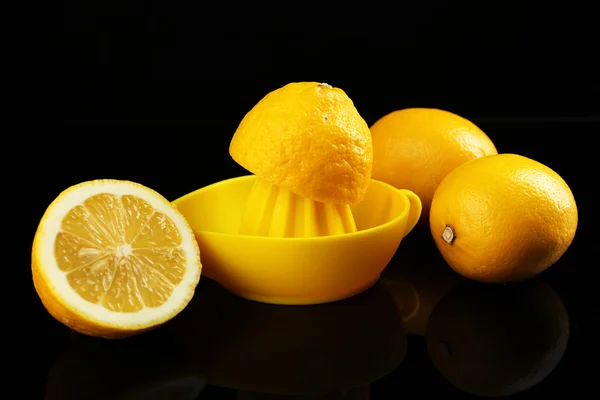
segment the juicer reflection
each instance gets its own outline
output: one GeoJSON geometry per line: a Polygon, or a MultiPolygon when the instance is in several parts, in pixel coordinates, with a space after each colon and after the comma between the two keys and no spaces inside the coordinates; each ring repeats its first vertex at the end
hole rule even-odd
{"type": "Polygon", "coordinates": [[[108,399],[131,400],[151,400],[158,399],[181,400],[195,400],[205,387],[206,379],[191,370],[189,360],[178,345],[166,334],[162,328],[145,334],[117,341],[94,338],[73,332],[69,342],[54,362],[48,375],[46,389],[46,400],[104,400],[108,399]]]}
{"type": "Polygon", "coordinates": [[[429,356],[434,366],[448,382],[467,393],[489,397],[503,397],[525,391],[544,380],[555,368],[566,350],[569,334],[569,321],[567,312],[558,294],[546,283],[537,278],[526,283],[503,286],[493,286],[465,281],[453,289],[436,305],[428,324],[426,338],[429,356]]]}
{"type": "Polygon", "coordinates": [[[316,395],[288,395],[286,396],[252,392],[237,392],[237,400],[371,400],[371,390],[370,385],[365,385],[359,387],[346,390],[342,392],[338,392],[316,395]]]}
{"type": "Polygon", "coordinates": [[[345,392],[358,386],[366,386],[395,369],[403,360],[406,350],[406,339],[399,314],[393,300],[382,285],[378,284],[360,295],[341,301],[322,305],[289,307],[263,304],[242,299],[224,290],[216,283],[205,280],[187,310],[165,327],[186,346],[189,354],[195,356],[197,372],[207,377],[209,384],[239,390],[242,398],[265,395],[315,396],[345,392]]]}
{"type": "Polygon", "coordinates": [[[407,240],[407,244],[397,252],[381,275],[381,282],[385,284],[387,289],[393,297],[397,304],[404,321],[404,327],[407,334],[411,334],[425,336],[428,320],[437,302],[450,290],[464,279],[448,266],[437,250],[428,230],[416,229],[407,240]]]}

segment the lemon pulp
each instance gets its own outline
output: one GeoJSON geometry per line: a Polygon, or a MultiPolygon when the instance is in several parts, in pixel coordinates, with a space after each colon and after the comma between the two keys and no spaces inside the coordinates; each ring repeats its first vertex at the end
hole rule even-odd
{"type": "Polygon", "coordinates": [[[295,194],[287,189],[274,185],[263,179],[257,178],[249,196],[238,233],[246,235],[277,237],[311,237],[333,235],[356,232],[357,228],[349,205],[324,203],[312,200],[295,194]]]}
{"type": "Polygon", "coordinates": [[[115,312],[137,312],[144,308],[158,307],[167,301],[175,288],[183,279],[186,268],[186,254],[181,247],[182,238],[174,222],[166,215],[155,210],[149,203],[137,196],[102,193],[90,197],[81,204],[70,209],[62,221],[54,246],[55,257],[60,270],[65,273],[68,283],[83,299],[115,312]]]}

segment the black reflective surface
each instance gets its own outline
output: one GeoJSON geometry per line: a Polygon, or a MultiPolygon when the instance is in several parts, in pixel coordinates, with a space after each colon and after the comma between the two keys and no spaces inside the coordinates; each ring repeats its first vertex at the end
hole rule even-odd
{"type": "Polygon", "coordinates": [[[555,265],[556,271],[521,284],[503,286],[478,284],[461,278],[450,270],[437,253],[428,232],[421,229],[406,238],[396,256],[375,286],[358,296],[331,304],[301,307],[267,305],[244,300],[229,293],[208,278],[203,278],[194,298],[186,310],[169,323],[154,331],[124,340],[101,340],[73,333],[48,317],[40,320],[39,329],[48,332],[37,345],[44,348],[37,374],[31,376],[39,399],[279,399],[390,399],[404,396],[450,395],[468,399],[472,395],[499,397],[512,395],[545,396],[574,383],[574,371],[585,357],[576,313],[570,313],[580,300],[568,287],[560,288],[560,270],[569,267],[561,261],[555,265]],[[573,330],[578,341],[572,348],[573,330]]]}
{"type": "MultiPolygon", "coordinates": [[[[554,168],[569,184],[579,205],[580,221],[574,242],[558,263],[531,281],[513,285],[484,285],[468,281],[455,274],[442,260],[427,229],[420,228],[408,234],[378,283],[367,292],[341,302],[309,307],[273,306],[246,301],[227,292],[207,278],[202,278],[195,297],[185,311],[161,328],[134,338],[108,341],[74,334],[47,314],[33,288],[29,268],[19,269],[19,290],[28,301],[25,310],[10,306],[12,328],[4,331],[14,383],[5,377],[8,388],[17,385],[24,399],[240,399],[417,399],[440,396],[469,399],[484,396],[535,399],[560,394],[572,396],[585,395],[596,385],[598,285],[591,232],[596,212],[584,171],[593,171],[592,158],[577,152],[581,145],[573,141],[557,142],[546,138],[573,132],[593,138],[599,132],[597,123],[552,123],[476,121],[496,143],[500,151],[525,154],[554,168]]],[[[97,157],[102,151],[50,163],[57,155],[47,156],[42,145],[31,152],[50,167],[36,171],[39,184],[26,195],[36,201],[22,245],[22,258],[28,260],[33,232],[44,209],[62,189],[81,180],[110,177],[138,180],[172,200],[203,185],[243,173],[225,154],[218,165],[206,157],[215,147],[179,146],[182,139],[199,129],[197,125],[117,125],[106,128],[90,125],[85,128],[90,135],[109,129],[120,137],[122,149],[138,156],[130,163],[85,164],[85,158],[97,157]],[[152,142],[139,142],[140,134],[169,131],[177,142],[161,149],[174,154],[166,167],[142,162],[153,150],[152,142]],[[183,180],[178,174],[193,167],[202,172],[183,180]],[[73,171],[69,162],[85,166],[73,171]]],[[[45,138],[49,142],[67,143],[69,138],[45,138]]],[[[224,135],[222,149],[229,142],[224,135]]]]}

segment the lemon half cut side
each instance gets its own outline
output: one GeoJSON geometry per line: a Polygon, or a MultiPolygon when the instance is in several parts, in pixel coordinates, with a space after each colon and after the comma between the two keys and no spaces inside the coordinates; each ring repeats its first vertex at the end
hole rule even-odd
{"type": "Polygon", "coordinates": [[[88,335],[109,338],[125,337],[140,333],[165,323],[184,309],[193,296],[201,274],[200,252],[192,231],[185,218],[163,197],[153,190],[134,182],[113,180],[94,180],[73,186],[62,192],[47,209],[38,226],[32,249],[32,271],[34,286],[44,306],[52,316],[75,331],[88,335]]]}

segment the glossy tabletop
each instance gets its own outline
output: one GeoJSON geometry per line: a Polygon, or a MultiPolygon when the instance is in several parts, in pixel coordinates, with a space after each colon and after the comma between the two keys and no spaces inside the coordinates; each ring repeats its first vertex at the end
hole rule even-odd
{"type": "MultiPolygon", "coordinates": [[[[18,322],[23,329],[10,332],[21,355],[12,371],[29,382],[21,386],[24,398],[69,399],[292,399],[420,399],[429,396],[538,398],[563,393],[572,393],[590,386],[597,333],[594,323],[597,283],[592,266],[584,262],[591,216],[578,169],[584,168],[559,157],[561,151],[573,152],[576,148],[549,143],[545,150],[533,145],[516,149],[553,167],[572,187],[580,209],[580,224],[575,241],[559,262],[535,279],[516,285],[486,285],[464,280],[447,266],[439,254],[427,227],[419,227],[408,235],[374,287],[348,300],[313,306],[278,306],[251,302],[232,295],[204,276],[191,303],[179,316],[157,330],[121,341],[96,339],[73,333],[47,314],[29,283],[23,290],[29,298],[29,314],[18,322]]],[[[574,130],[596,132],[596,124],[553,124],[482,122],[478,124],[494,138],[502,152],[521,135],[533,132],[539,140],[548,134],[574,130]]],[[[164,176],[147,175],[145,183],[172,199],[220,177],[204,177],[186,185],[166,184],[164,176]]],[[[41,213],[63,181],[46,183],[51,188],[41,197],[35,213],[41,213]]],[[[135,136],[137,128],[123,128],[123,133],[135,136]]],[[[220,172],[235,177],[236,171],[220,172]]],[[[32,226],[37,220],[37,214],[32,217],[32,226]]]]}
{"type": "MultiPolygon", "coordinates": [[[[393,399],[409,393],[421,396],[445,394],[464,397],[468,393],[495,397],[521,393],[548,395],[573,379],[573,371],[584,357],[577,345],[571,349],[574,331],[578,325],[576,306],[581,308],[584,297],[561,283],[560,271],[545,274],[523,284],[500,286],[482,285],[465,280],[449,269],[437,253],[428,231],[422,229],[409,236],[376,285],[362,294],[340,302],[313,306],[275,306],[247,301],[230,294],[208,278],[203,278],[192,302],[184,312],[163,327],[137,337],[115,341],[96,339],[73,333],[48,317],[39,318],[39,330],[46,332],[36,345],[44,349],[31,382],[46,399],[217,399],[226,398],[249,399],[296,398],[359,399],[393,399]]],[[[554,270],[568,269],[568,264],[560,262],[554,270]]]]}

